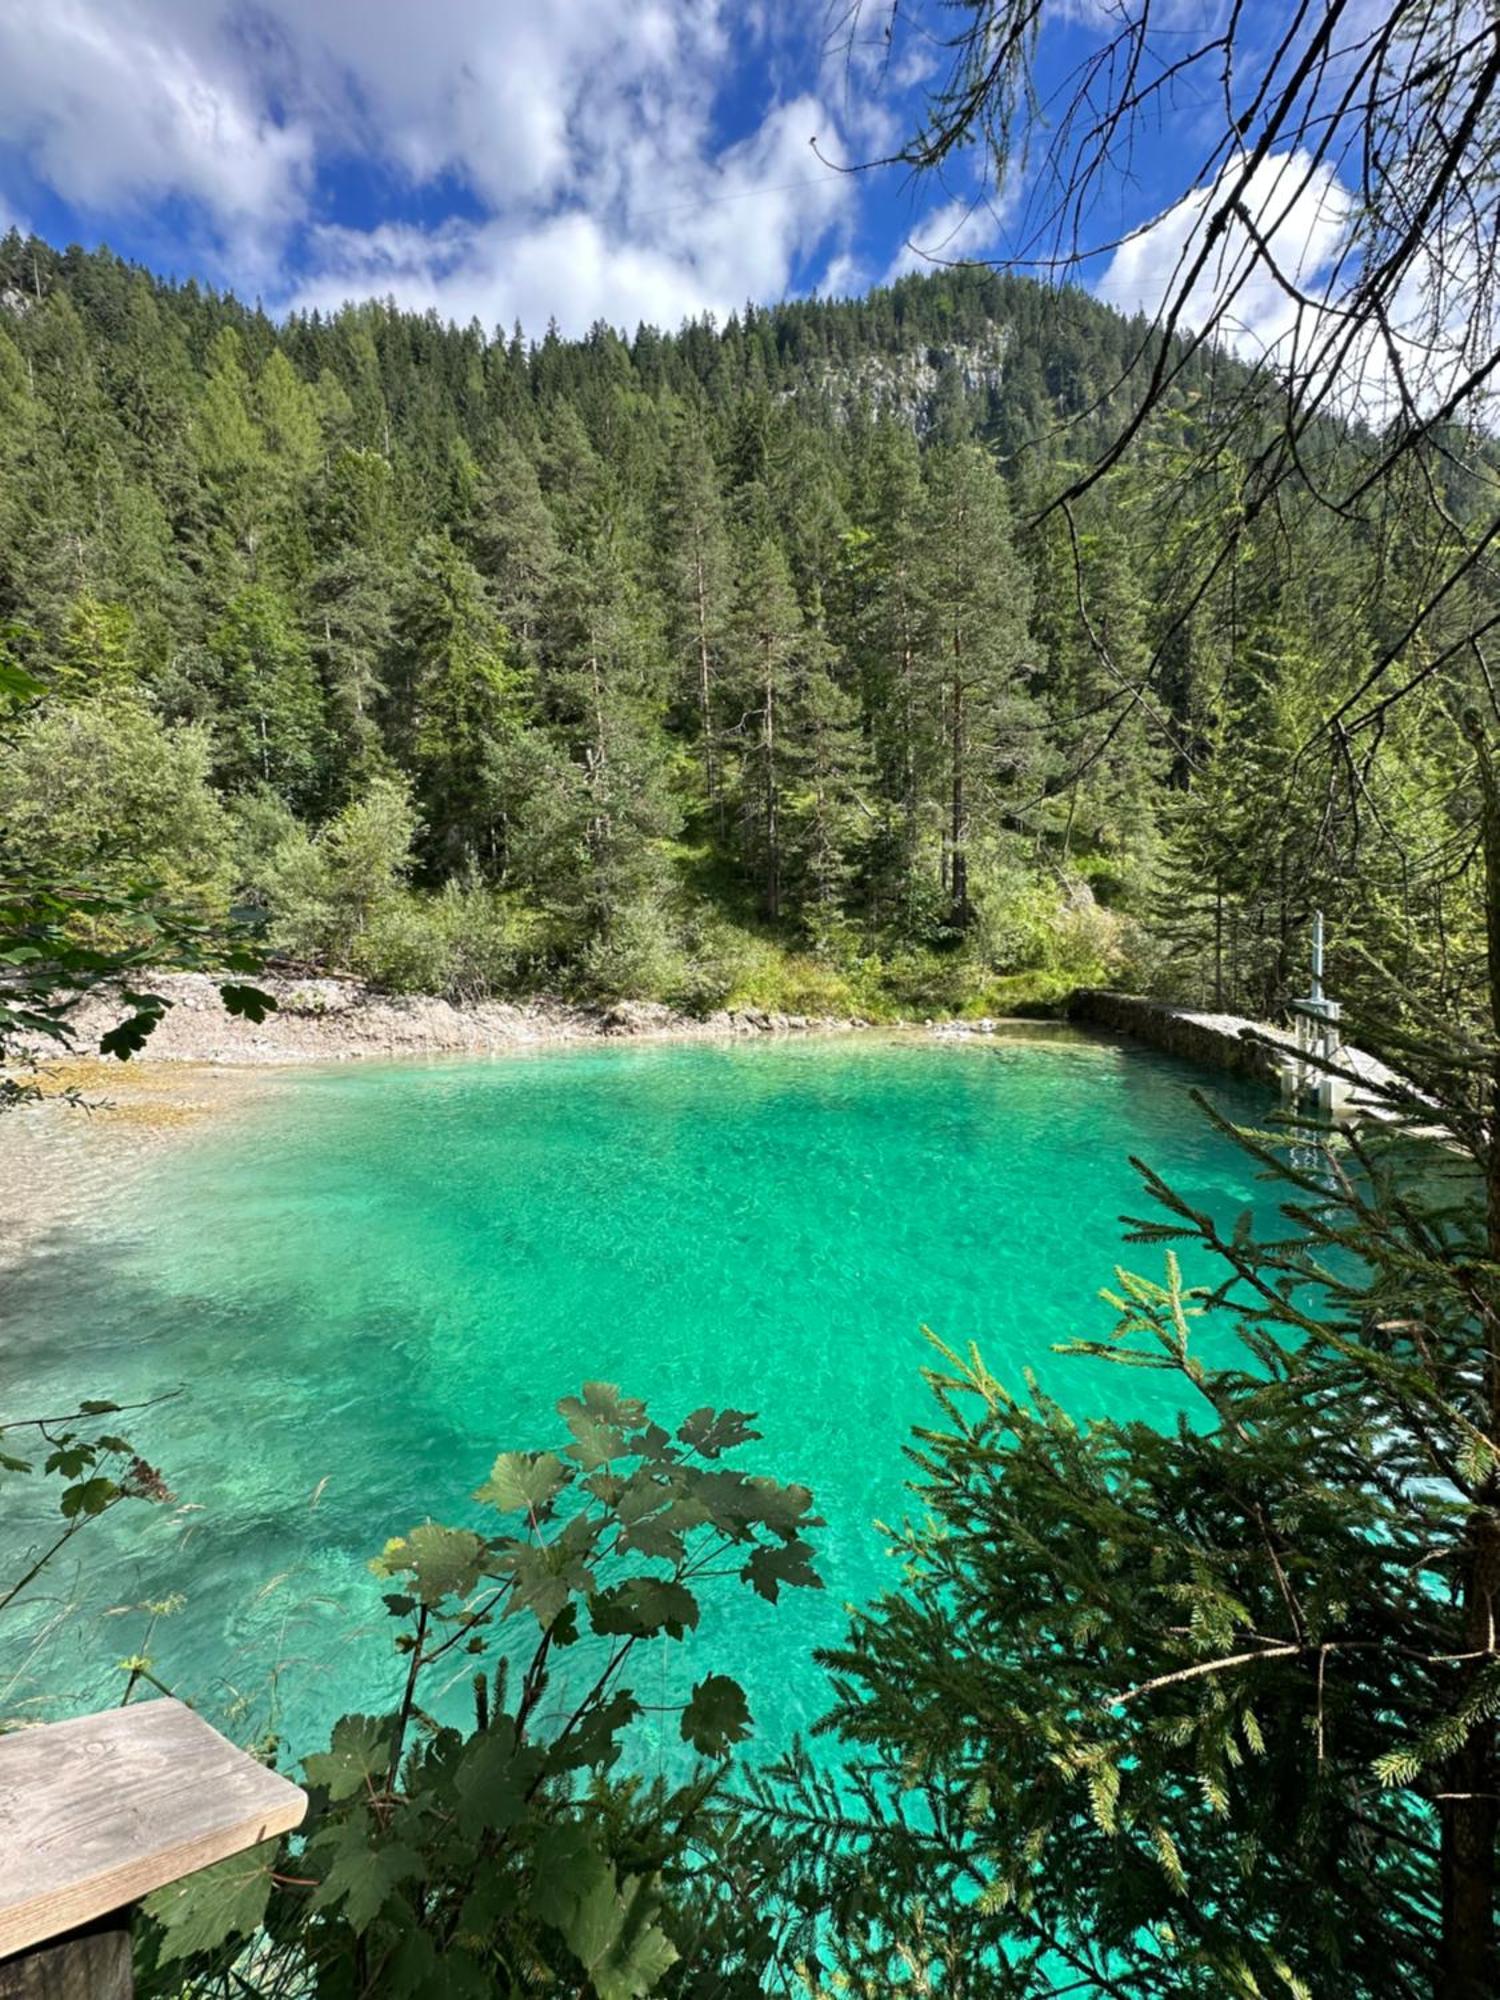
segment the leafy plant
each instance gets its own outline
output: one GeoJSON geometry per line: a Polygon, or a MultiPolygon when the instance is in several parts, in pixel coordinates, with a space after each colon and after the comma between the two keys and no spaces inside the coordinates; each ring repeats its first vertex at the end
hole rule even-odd
{"type": "Polygon", "coordinates": [[[832,1912],[821,1964],[858,1993],[939,1992],[974,2000],[1045,2000],[1065,1990],[1144,2000],[1484,1995],[1493,1992],[1500,1707],[1500,1408],[1497,1369],[1500,1183],[1494,1032],[1482,1043],[1406,1049],[1422,1088],[1396,1082],[1376,1092],[1382,1116],[1336,1134],[1308,1120],[1262,1133],[1216,1124],[1247,1151],[1282,1203],[1277,1227],[1223,1217],[1139,1167],[1158,1213],[1134,1224],[1134,1241],[1167,1246],[1165,1280],[1117,1274],[1114,1335],[1063,1349],[1173,1378],[1184,1410],[1175,1429],[1106,1417],[1080,1423],[1032,1378],[1012,1392],[978,1355],[945,1350],[930,1376],[940,1415],[915,1441],[922,1510],[894,1535],[903,1584],[854,1617],[845,1643],[823,1657],[837,1688],[830,1718],[854,1762],[839,1788],[799,1756],[752,1783],[767,1830],[798,1840],[810,1894],[832,1912]],[[1191,1245],[1210,1279],[1189,1283],[1176,1258],[1191,1245]]]}
{"type": "Polygon", "coordinates": [[[745,1474],[726,1460],[758,1436],[745,1412],[696,1410],[671,1435],[611,1384],[591,1383],[558,1405],[567,1433],[556,1450],[501,1453],[474,1498],[500,1529],[421,1524],[388,1542],[371,1567],[388,1584],[400,1689],[387,1714],[345,1716],[303,1767],[313,1806],[301,1835],[181,1882],[149,1899],[140,1972],[144,1995],[216,1991],[263,1995],[483,1996],[533,1990],[614,2000],[673,1993],[757,1994],[805,1926],[804,1914],[769,1893],[785,1866],[784,1849],[743,1826],[724,1786],[734,1752],[754,1728],[744,1690],[730,1675],[708,1670],[672,1709],[681,1775],[647,1779],[631,1771],[633,1734],[648,1712],[631,1684],[647,1653],[680,1643],[699,1627],[704,1586],[735,1582],[774,1604],[784,1589],[820,1588],[808,1535],[819,1524],[807,1489],[745,1474]],[[472,1706],[465,1726],[455,1716],[461,1684],[472,1706]]]}
{"type": "Polygon", "coordinates": [[[137,1499],[162,1504],[173,1498],[160,1472],[137,1453],[127,1439],[112,1430],[98,1428],[99,1421],[119,1413],[121,1406],[106,1400],[86,1400],[70,1411],[46,1416],[8,1418],[0,1422],[0,1488],[36,1474],[59,1481],[52,1532],[28,1558],[13,1579],[0,1580],[0,1614],[16,1605],[87,1524],[126,1500],[137,1499]]]}

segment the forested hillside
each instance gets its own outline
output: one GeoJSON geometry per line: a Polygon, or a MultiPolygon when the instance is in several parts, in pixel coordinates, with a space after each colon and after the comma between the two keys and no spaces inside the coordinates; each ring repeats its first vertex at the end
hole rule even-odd
{"type": "Polygon", "coordinates": [[[1180,552],[1218,496],[1202,485],[1198,424],[1217,387],[1206,361],[1080,511],[1036,518],[1060,477],[1115,431],[1143,330],[1082,295],[964,270],[909,278],[862,301],[749,309],[725,325],[525,342],[369,304],[285,324],[193,286],[171,288],[105,254],[60,253],[13,234],[0,246],[0,619],[11,656],[47,686],[45,700],[10,719],[0,760],[0,834],[15,861],[114,882],[150,880],[192,912],[253,907],[276,950],[395,986],[468,995],[529,985],[713,1006],[736,998],[804,1008],[997,1009],[1101,976],[1264,1010],[1297,984],[1309,910],[1328,908],[1344,990],[1392,975],[1419,1001],[1462,1002],[1477,948],[1454,729],[1477,658],[1447,664],[1355,747],[1316,727],[1403,631],[1432,560],[1397,492],[1342,521],[1283,497],[1189,609],[1180,552]]]}

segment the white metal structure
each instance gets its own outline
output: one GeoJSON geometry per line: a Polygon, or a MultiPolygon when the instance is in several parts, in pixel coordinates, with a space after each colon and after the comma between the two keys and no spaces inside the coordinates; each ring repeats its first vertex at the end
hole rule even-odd
{"type": "Polygon", "coordinates": [[[1326,997],[1323,990],[1324,952],[1324,915],[1319,909],[1313,917],[1311,989],[1307,996],[1290,1002],[1295,1032],[1295,1046],[1282,1066],[1282,1091],[1294,1102],[1312,1102],[1324,1116],[1338,1117],[1348,1109],[1349,1087],[1345,1080],[1330,1074],[1324,1064],[1344,1061],[1340,1004],[1326,997]]]}

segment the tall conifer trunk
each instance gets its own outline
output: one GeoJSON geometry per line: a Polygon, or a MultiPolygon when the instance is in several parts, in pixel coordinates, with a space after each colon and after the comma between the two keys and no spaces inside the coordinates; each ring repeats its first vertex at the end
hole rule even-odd
{"type": "Polygon", "coordinates": [[[694,559],[697,623],[698,681],[701,744],[706,796],[721,837],[723,833],[723,811],[718,782],[713,721],[711,665],[708,636],[707,597],[701,530],[694,528],[694,559]]]}
{"type": "Polygon", "coordinates": [[[767,861],[767,914],[773,920],[779,919],[781,912],[779,793],[776,766],[775,670],[772,634],[768,633],[763,638],[764,664],[763,747],[765,763],[765,798],[767,861]]]}
{"type": "Polygon", "coordinates": [[[966,731],[963,649],[961,628],[955,626],[953,634],[953,673],[951,695],[951,762],[950,887],[954,922],[961,927],[967,925],[970,915],[967,881],[967,806],[965,790],[966,731]]]}

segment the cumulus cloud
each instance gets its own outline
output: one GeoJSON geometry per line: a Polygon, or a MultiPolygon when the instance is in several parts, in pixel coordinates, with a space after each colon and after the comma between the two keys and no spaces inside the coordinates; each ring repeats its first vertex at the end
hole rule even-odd
{"type": "MultiPolygon", "coordinates": [[[[1184,298],[1180,323],[1198,329],[1220,314],[1223,337],[1240,352],[1256,359],[1281,347],[1299,324],[1299,307],[1287,286],[1315,296],[1325,286],[1348,236],[1353,203],[1331,167],[1298,150],[1263,160],[1249,178],[1242,199],[1270,258],[1260,256],[1251,232],[1235,221],[1225,229],[1184,298]]],[[[1116,250],[1094,290],[1122,312],[1156,315],[1164,302],[1177,296],[1201,250],[1210,218],[1226,182],[1242,171],[1237,163],[1207,187],[1180,201],[1116,250]]]]}
{"type": "Polygon", "coordinates": [[[1328,407],[1378,423],[1389,419],[1403,400],[1426,411],[1440,405],[1492,341],[1494,325],[1480,288],[1464,280],[1463,251],[1447,253],[1445,270],[1419,253],[1392,303],[1387,333],[1368,326],[1355,331],[1340,310],[1360,275],[1357,202],[1332,167],[1299,149],[1265,159],[1250,176],[1241,200],[1255,227],[1232,219],[1189,284],[1222,190],[1243,168],[1232,162],[1211,186],[1184,198],[1118,248],[1093,289],[1118,310],[1156,318],[1168,303],[1178,303],[1181,330],[1214,327],[1215,338],[1248,361],[1295,375],[1326,399],[1328,407]]]}
{"type": "Polygon", "coordinates": [[[81,210],[103,214],[179,195],[211,212],[226,243],[257,261],[264,245],[293,221],[305,198],[313,145],[307,129],[279,121],[256,96],[229,43],[205,28],[212,11],[126,0],[52,0],[46,9],[0,11],[0,134],[24,153],[36,178],[81,210]]]}
{"type": "Polygon", "coordinates": [[[888,284],[907,274],[978,257],[994,245],[1003,228],[1005,217],[1002,207],[984,197],[968,200],[955,198],[922,218],[913,228],[885,272],[882,282],[888,284]]]}
{"type": "Polygon", "coordinates": [[[717,94],[744,41],[744,17],[720,0],[364,0],[264,0],[251,11],[235,0],[52,0],[45,10],[0,9],[0,138],[19,151],[35,179],[98,224],[184,204],[215,276],[281,304],[333,304],[377,291],[460,318],[538,326],[553,314],[571,332],[601,317],[626,325],[780,296],[806,257],[837,254],[856,198],[850,182],[820,167],[807,142],[816,133],[837,143],[837,122],[813,95],[769,88],[727,142],[717,124],[717,94]],[[394,197],[365,203],[366,212],[425,219],[353,221],[329,197],[363,174],[394,197]]]}

